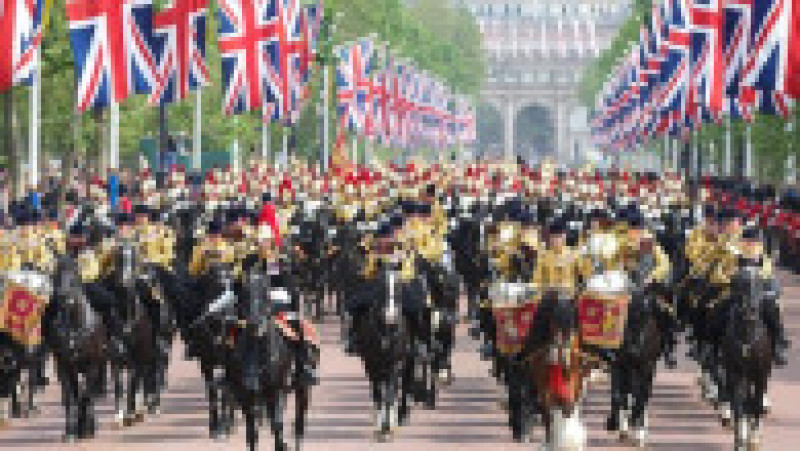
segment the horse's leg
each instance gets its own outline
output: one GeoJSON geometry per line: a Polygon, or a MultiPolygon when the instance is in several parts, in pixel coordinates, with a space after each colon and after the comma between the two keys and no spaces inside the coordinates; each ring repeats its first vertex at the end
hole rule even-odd
{"type": "Polygon", "coordinates": [[[206,364],[201,364],[201,370],[205,383],[208,398],[209,408],[209,429],[211,438],[215,439],[219,437],[220,433],[219,407],[218,404],[218,393],[212,369],[206,364]]]}
{"type": "Polygon", "coordinates": [[[650,365],[641,368],[636,372],[637,378],[636,383],[632,385],[633,393],[633,403],[631,407],[632,440],[637,447],[644,447],[647,439],[647,432],[648,422],[646,409],[651,395],[655,365],[657,361],[653,361],[650,365]]]}
{"type": "Polygon", "coordinates": [[[525,438],[525,432],[523,415],[522,394],[522,385],[519,373],[516,368],[509,368],[507,380],[508,409],[509,423],[512,430],[512,436],[515,442],[523,442],[525,438]]]}
{"type": "Polygon", "coordinates": [[[123,405],[124,399],[123,371],[120,362],[113,362],[111,365],[112,375],[114,387],[114,398],[116,417],[116,421],[119,427],[123,425],[125,418],[125,410],[123,405]]]}
{"type": "Polygon", "coordinates": [[[137,395],[140,383],[140,371],[134,363],[128,372],[126,400],[126,409],[124,426],[130,426],[138,421],[137,414],[137,395]]]}
{"type": "Polygon", "coordinates": [[[22,396],[22,387],[21,383],[22,375],[22,369],[13,376],[10,384],[11,390],[11,418],[22,418],[22,404],[21,400],[22,396]]]}
{"type": "Polygon", "coordinates": [[[77,414],[76,409],[75,382],[72,374],[62,370],[63,378],[61,378],[62,382],[62,390],[65,413],[65,418],[66,422],[65,427],[64,442],[71,442],[77,438],[77,414]]]}
{"type": "Polygon", "coordinates": [[[738,451],[746,449],[747,438],[749,430],[745,407],[747,387],[745,385],[743,375],[737,374],[731,378],[732,387],[731,398],[731,404],[734,433],[734,449],[738,451]]]}
{"type": "Polygon", "coordinates": [[[271,428],[273,432],[274,446],[275,451],[285,451],[287,448],[283,438],[283,408],[282,395],[279,390],[276,390],[268,396],[267,401],[270,412],[270,416],[271,428]]]}
{"type": "Polygon", "coordinates": [[[242,410],[245,421],[246,433],[246,442],[249,451],[256,451],[258,444],[258,430],[256,422],[255,408],[253,404],[253,400],[249,400],[242,405],[242,410]]]}
{"type": "Polygon", "coordinates": [[[620,363],[616,361],[611,361],[611,380],[610,395],[611,399],[610,410],[606,423],[606,431],[620,431],[620,414],[623,408],[623,398],[625,395],[623,392],[623,371],[620,367],[620,363]]]}
{"type": "Polygon", "coordinates": [[[298,384],[295,388],[295,421],[294,425],[295,445],[295,451],[300,451],[302,438],[303,438],[305,433],[306,417],[310,401],[311,388],[302,384],[298,384]]]}

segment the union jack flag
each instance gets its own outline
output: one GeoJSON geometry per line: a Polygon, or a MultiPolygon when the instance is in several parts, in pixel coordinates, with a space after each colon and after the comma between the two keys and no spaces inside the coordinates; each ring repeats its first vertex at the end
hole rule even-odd
{"type": "Polygon", "coordinates": [[[218,41],[221,58],[223,85],[223,109],[226,114],[236,114],[246,111],[264,109],[266,99],[264,82],[267,78],[267,68],[264,60],[271,46],[276,45],[275,41],[278,33],[279,21],[276,14],[274,0],[219,0],[218,5],[219,36],[218,41]]]}
{"type": "Polygon", "coordinates": [[[158,58],[157,85],[150,98],[151,103],[174,102],[185,98],[189,90],[193,90],[208,84],[210,79],[204,58],[205,52],[205,28],[207,9],[207,0],[174,0],[165,10],[155,15],[154,22],[154,49],[158,58]]]}
{"type": "Polygon", "coordinates": [[[366,133],[368,128],[368,112],[372,87],[369,76],[371,72],[372,57],[374,53],[372,41],[362,39],[357,42],[340,48],[338,52],[339,62],[337,69],[338,107],[340,118],[347,118],[350,130],[366,133]]]}
{"type": "Polygon", "coordinates": [[[660,103],[662,115],[668,121],[670,133],[676,134],[689,123],[689,115],[688,94],[691,88],[690,52],[691,42],[691,36],[689,32],[688,9],[687,0],[667,0],[665,11],[667,33],[667,55],[664,63],[661,80],[660,103]]]}
{"type": "Polygon", "coordinates": [[[727,0],[725,6],[725,27],[724,40],[726,73],[725,71],[726,92],[729,97],[736,97],[739,92],[742,70],[750,48],[750,32],[753,0],[727,0]]]}
{"type": "Polygon", "coordinates": [[[725,23],[726,15],[723,6],[723,0],[694,0],[690,10],[691,33],[692,77],[693,84],[698,88],[697,94],[705,107],[709,108],[712,113],[717,115],[723,111],[724,107],[726,66],[725,58],[725,23]]]}
{"type": "MultiPolygon", "coordinates": [[[[791,91],[789,71],[790,61],[789,48],[789,34],[797,36],[797,30],[788,29],[793,22],[797,24],[797,19],[792,17],[792,7],[795,0],[759,0],[753,2],[751,18],[751,48],[743,70],[743,84],[759,90],[789,92],[791,91]]],[[[792,60],[796,61],[797,56],[792,54],[792,60]]]]}
{"type": "Polygon", "coordinates": [[[299,116],[301,101],[304,97],[305,89],[308,79],[309,67],[311,59],[310,43],[307,35],[303,17],[304,13],[299,0],[275,0],[279,21],[277,46],[269,47],[267,66],[267,85],[269,100],[275,104],[286,123],[290,124],[296,122],[299,116]]]}
{"type": "Polygon", "coordinates": [[[395,69],[395,79],[392,109],[395,120],[395,129],[396,145],[406,149],[410,144],[409,117],[409,113],[411,105],[409,101],[410,83],[410,73],[407,65],[398,62],[395,69]]]}
{"type": "Polygon", "coordinates": [[[3,32],[0,36],[0,91],[5,91],[13,85],[29,84],[37,63],[36,54],[41,41],[41,13],[43,0],[0,0],[0,28],[3,32]]]}
{"type": "Polygon", "coordinates": [[[78,86],[77,98],[78,108],[82,111],[124,101],[132,93],[149,93],[156,85],[156,61],[152,49],[152,0],[67,0],[66,9],[70,24],[70,34],[75,60],[76,77],[78,86]]]}

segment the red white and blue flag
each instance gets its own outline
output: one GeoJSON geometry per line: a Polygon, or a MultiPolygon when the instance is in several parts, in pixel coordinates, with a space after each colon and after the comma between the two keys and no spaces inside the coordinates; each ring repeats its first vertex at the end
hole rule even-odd
{"type": "Polygon", "coordinates": [[[207,0],[173,0],[172,4],[155,16],[153,26],[154,42],[153,46],[158,59],[157,78],[157,87],[151,95],[150,103],[166,103],[178,101],[187,97],[188,91],[200,88],[211,82],[205,61],[205,44],[207,0]]]}
{"type": "Polygon", "coordinates": [[[694,100],[713,115],[719,117],[724,109],[726,65],[725,56],[725,33],[726,13],[723,4],[723,0],[693,0],[689,13],[691,37],[691,50],[692,84],[696,90],[692,93],[692,97],[697,96],[694,100]]]}
{"type": "Polygon", "coordinates": [[[799,2],[795,0],[761,0],[753,2],[751,28],[751,48],[743,68],[743,84],[754,89],[764,91],[779,91],[788,93],[797,89],[798,74],[792,70],[797,70],[797,38],[797,30],[789,28],[798,23],[796,7],[799,2]],[[789,55],[793,50],[796,55],[789,55]]]}
{"type": "Polygon", "coordinates": [[[0,0],[0,44],[0,92],[10,89],[12,85],[29,84],[37,65],[36,53],[41,41],[41,15],[43,0],[0,0]]]}
{"type": "Polygon", "coordinates": [[[67,15],[70,23],[70,33],[75,62],[77,86],[77,103],[80,111],[106,106],[113,102],[120,103],[133,93],[149,93],[156,85],[156,60],[152,50],[152,0],[68,0],[66,6],[67,15]]]}
{"type": "Polygon", "coordinates": [[[372,86],[370,78],[373,50],[373,44],[368,40],[361,38],[358,42],[341,47],[338,51],[339,61],[337,68],[338,106],[339,117],[346,120],[351,131],[363,133],[367,133],[368,127],[368,117],[372,86]]]}
{"type": "Polygon", "coordinates": [[[279,21],[276,11],[275,0],[218,0],[218,9],[219,35],[218,42],[221,58],[223,85],[223,109],[226,114],[235,114],[247,111],[257,111],[265,108],[265,81],[269,76],[265,57],[273,46],[277,45],[279,21]]]}

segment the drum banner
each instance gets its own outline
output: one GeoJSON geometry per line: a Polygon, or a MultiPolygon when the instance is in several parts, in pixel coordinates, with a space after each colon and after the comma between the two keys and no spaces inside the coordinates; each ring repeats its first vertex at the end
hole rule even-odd
{"type": "Polygon", "coordinates": [[[0,332],[6,332],[15,340],[25,346],[35,346],[41,344],[41,318],[47,303],[45,299],[32,293],[28,288],[8,283],[0,305],[0,332]]]}
{"type": "Polygon", "coordinates": [[[538,306],[538,302],[530,302],[517,307],[493,308],[493,314],[496,325],[496,332],[497,338],[496,343],[498,348],[502,354],[512,354],[520,351],[527,337],[534,320],[538,306]]]}
{"type": "Polygon", "coordinates": [[[621,346],[623,339],[628,310],[628,302],[627,297],[609,297],[586,295],[579,299],[578,309],[582,343],[607,348],[616,349],[621,346]]]}

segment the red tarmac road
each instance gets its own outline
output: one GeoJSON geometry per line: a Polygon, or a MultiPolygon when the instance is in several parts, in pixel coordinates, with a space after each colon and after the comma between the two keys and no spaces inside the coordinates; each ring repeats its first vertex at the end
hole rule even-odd
{"type": "MultiPolygon", "coordinates": [[[[392,443],[376,443],[373,439],[367,385],[359,360],[344,354],[338,341],[339,326],[330,321],[322,326],[321,384],[314,390],[305,450],[370,450],[419,449],[426,446],[441,450],[482,449],[491,450],[534,449],[532,444],[514,444],[498,401],[505,395],[488,373],[488,366],[478,358],[475,342],[467,337],[465,327],[460,325],[454,361],[456,380],[441,393],[439,407],[433,412],[418,407],[413,410],[410,425],[400,429],[392,443]]],[[[180,361],[181,352],[178,348],[169,374],[170,384],[163,401],[163,413],[129,429],[119,430],[112,428],[111,401],[102,402],[99,411],[101,426],[96,440],[62,445],[63,415],[56,386],[52,384],[38,400],[41,411],[36,418],[14,421],[8,429],[0,431],[0,449],[108,451],[161,449],[170,451],[245,450],[242,426],[230,440],[219,442],[208,439],[205,395],[195,362],[180,361]]],[[[713,410],[701,400],[694,381],[696,366],[684,359],[677,370],[659,370],[650,413],[650,449],[704,451],[732,449],[732,434],[721,426],[713,410]]],[[[786,323],[795,344],[790,356],[790,365],[775,374],[770,388],[773,410],[763,429],[763,450],[800,450],[800,276],[783,274],[784,296],[782,301],[786,323]]],[[[628,449],[602,428],[609,404],[607,385],[601,381],[589,391],[583,410],[589,430],[589,449],[628,449]]],[[[260,450],[273,449],[269,428],[261,431],[260,450]]]]}

